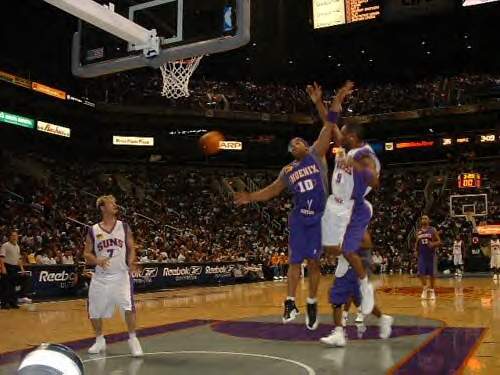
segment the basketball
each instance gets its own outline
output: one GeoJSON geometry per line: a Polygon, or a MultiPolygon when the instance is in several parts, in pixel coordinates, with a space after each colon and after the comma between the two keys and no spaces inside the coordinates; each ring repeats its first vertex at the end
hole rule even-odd
{"type": "Polygon", "coordinates": [[[213,155],[218,153],[219,149],[220,141],[224,141],[224,137],[222,133],[218,131],[210,131],[200,137],[199,141],[200,147],[204,154],[209,155],[213,155]]]}

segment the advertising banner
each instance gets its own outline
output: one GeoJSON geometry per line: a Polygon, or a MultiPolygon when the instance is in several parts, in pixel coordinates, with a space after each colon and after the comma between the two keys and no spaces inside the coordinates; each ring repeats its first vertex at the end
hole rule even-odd
{"type": "MultiPolygon", "coordinates": [[[[260,264],[247,264],[240,262],[223,263],[149,263],[139,264],[137,271],[132,273],[134,288],[138,291],[154,291],[178,286],[193,285],[229,284],[244,280],[249,275],[245,272],[245,267],[252,267],[253,273],[257,269],[263,272],[260,264]]],[[[81,295],[77,290],[77,285],[83,285],[78,282],[79,276],[77,270],[77,266],[71,266],[55,265],[51,266],[33,265],[24,268],[31,273],[33,284],[34,298],[41,298],[64,297],[68,296],[81,295]]]]}

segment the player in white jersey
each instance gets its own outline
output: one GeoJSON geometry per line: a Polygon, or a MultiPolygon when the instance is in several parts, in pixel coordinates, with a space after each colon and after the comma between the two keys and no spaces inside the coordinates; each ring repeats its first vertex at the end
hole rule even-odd
{"type": "Polygon", "coordinates": [[[494,281],[500,281],[500,241],[496,235],[491,239],[490,243],[491,257],[490,266],[494,273],[493,278],[494,281]]]}
{"type": "MultiPolygon", "coordinates": [[[[358,253],[372,215],[372,205],[364,198],[373,188],[377,188],[379,184],[380,163],[370,146],[363,141],[363,130],[361,126],[347,123],[341,130],[334,123],[332,127],[332,137],[336,145],[349,149],[347,156],[343,148],[336,154],[335,167],[332,177],[332,192],[328,199],[322,221],[322,241],[326,252],[337,256],[342,253],[351,265],[360,279],[361,300],[361,309],[364,315],[370,314],[374,306],[374,292],[373,287],[368,281],[367,272],[358,253]]],[[[316,107],[323,121],[328,123],[330,115],[327,111],[322,101],[316,101],[316,107]]]]}
{"type": "Polygon", "coordinates": [[[129,334],[128,342],[133,356],[138,357],[143,355],[141,346],[136,336],[135,329],[136,322],[132,280],[128,269],[135,266],[135,252],[133,236],[129,226],[125,223],[117,219],[118,208],[114,196],[102,196],[97,199],[96,205],[102,216],[102,221],[92,226],[88,232],[85,244],[84,256],[88,264],[96,266],[89,288],[88,313],[96,335],[96,341],[88,351],[91,355],[105,351],[106,347],[105,339],[102,333],[102,318],[111,318],[117,306],[123,311],[129,334]]]}
{"type": "Polygon", "coordinates": [[[462,276],[463,272],[463,241],[459,238],[461,237],[456,237],[458,238],[454,241],[453,248],[453,261],[455,269],[455,276],[459,277],[462,276]]]}

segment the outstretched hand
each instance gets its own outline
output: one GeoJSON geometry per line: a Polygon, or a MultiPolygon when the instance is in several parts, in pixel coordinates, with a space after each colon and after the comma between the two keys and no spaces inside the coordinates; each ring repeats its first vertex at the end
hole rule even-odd
{"type": "Polygon", "coordinates": [[[309,95],[313,103],[315,104],[319,101],[322,100],[322,87],[315,82],[314,81],[313,85],[308,85],[307,84],[306,91],[309,95]]]}
{"type": "Polygon", "coordinates": [[[246,204],[251,203],[250,194],[251,193],[245,192],[235,192],[234,195],[234,203],[238,206],[240,206],[246,204]]]}
{"type": "Polygon", "coordinates": [[[342,110],[342,104],[347,96],[351,94],[353,92],[354,86],[354,82],[349,80],[344,83],[344,84],[337,92],[337,93],[334,99],[331,103],[330,109],[333,111],[340,113],[342,110]]]}

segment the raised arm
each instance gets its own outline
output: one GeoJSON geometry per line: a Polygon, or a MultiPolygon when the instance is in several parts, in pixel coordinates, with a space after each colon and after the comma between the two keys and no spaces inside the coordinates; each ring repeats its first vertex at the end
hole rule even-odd
{"type": "Polygon", "coordinates": [[[340,146],[342,143],[342,136],[337,124],[338,117],[342,110],[342,104],[346,97],[352,92],[354,84],[350,81],[347,81],[338,91],[330,107],[330,112],[327,111],[322,99],[322,88],[315,81],[313,86],[309,85],[306,89],[317,109],[323,122],[323,126],[318,137],[313,146],[314,150],[321,156],[324,156],[329,149],[332,138],[336,144],[340,146]]]}
{"type": "Polygon", "coordinates": [[[286,184],[280,175],[274,182],[262,189],[258,191],[249,193],[250,192],[236,192],[234,195],[234,203],[238,206],[254,202],[258,202],[265,201],[269,200],[279,195],[282,191],[286,189],[286,184]]]}

